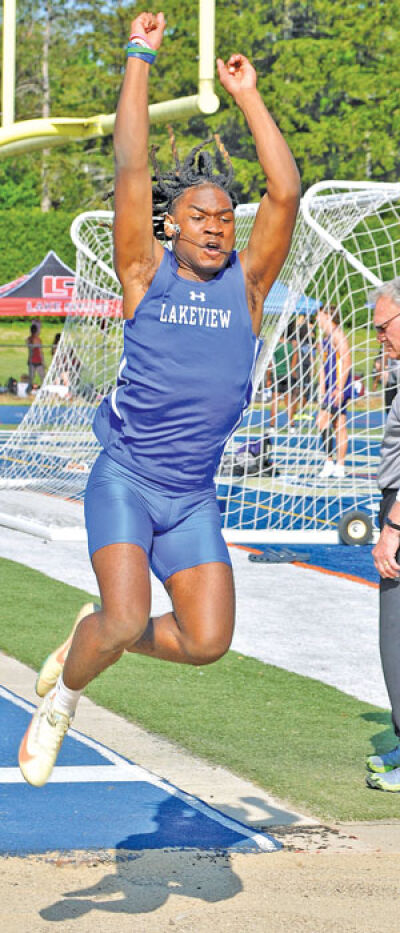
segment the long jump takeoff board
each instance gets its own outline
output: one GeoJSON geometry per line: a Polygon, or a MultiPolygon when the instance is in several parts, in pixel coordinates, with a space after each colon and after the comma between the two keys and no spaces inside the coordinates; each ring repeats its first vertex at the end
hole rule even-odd
{"type": "Polygon", "coordinates": [[[106,747],[74,730],[70,730],[62,746],[55,769],[48,784],[41,788],[34,788],[25,783],[17,764],[18,747],[34,709],[32,705],[4,688],[0,687],[0,821],[0,854],[24,855],[58,851],[112,849],[137,851],[150,849],[199,849],[225,851],[273,852],[282,847],[272,836],[256,832],[122,757],[106,747]]]}

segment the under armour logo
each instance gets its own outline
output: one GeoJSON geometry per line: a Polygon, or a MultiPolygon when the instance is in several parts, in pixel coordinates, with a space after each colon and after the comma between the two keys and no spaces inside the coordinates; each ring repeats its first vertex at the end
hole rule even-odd
{"type": "Polygon", "coordinates": [[[190,293],[190,300],[193,301],[197,298],[203,302],[206,300],[206,296],[204,292],[196,293],[193,289],[190,293]]]}

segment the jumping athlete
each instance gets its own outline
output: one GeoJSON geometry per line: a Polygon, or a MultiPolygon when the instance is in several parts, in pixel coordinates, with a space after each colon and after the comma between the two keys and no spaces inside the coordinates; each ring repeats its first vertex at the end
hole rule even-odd
{"type": "Polygon", "coordinates": [[[316,423],[322,435],[324,452],[326,458],[320,477],[324,479],[330,477],[342,479],[345,474],[345,459],[348,443],[347,420],[346,407],[352,396],[351,356],[348,342],[340,322],[340,312],[336,307],[321,308],[317,315],[317,322],[322,334],[322,364],[320,370],[320,393],[321,406],[316,423]],[[336,449],[336,461],[333,460],[333,440],[332,431],[335,431],[336,449]]]}
{"type": "Polygon", "coordinates": [[[148,162],[148,73],[163,40],[164,14],[142,13],[132,22],[127,66],[117,110],[114,139],[116,167],[114,245],[116,269],[123,288],[124,348],[115,389],[98,408],[93,428],[103,448],[89,478],[85,502],[89,549],[101,596],[101,607],[84,606],[70,638],[47,659],[38,677],[37,692],[46,698],[35,714],[20,746],[19,763],[25,779],[38,787],[47,781],[84,686],[127,651],[175,662],[200,665],[219,659],[230,647],[234,621],[234,590],[230,559],[222,534],[213,478],[226,440],[233,430],[249,398],[264,301],[288,253],[299,201],[299,177],[292,155],[256,89],[256,71],[243,55],[234,53],[226,64],[218,59],[219,80],[246,117],[267,182],[247,248],[235,253],[234,202],[230,189],[231,167],[216,171],[211,155],[198,146],[182,164],[175,150],[175,169],[163,176],[154,158],[156,179],[153,194],[148,162]],[[172,612],[150,619],[149,564],[163,583],[172,600],[172,612]],[[171,238],[173,250],[165,249],[154,235],[171,238]],[[153,229],[152,214],[163,215],[153,229]]]}

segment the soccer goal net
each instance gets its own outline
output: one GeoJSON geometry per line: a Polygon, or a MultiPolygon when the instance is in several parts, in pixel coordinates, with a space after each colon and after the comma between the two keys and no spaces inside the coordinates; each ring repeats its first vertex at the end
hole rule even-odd
{"type": "MultiPolygon", "coordinates": [[[[301,540],[322,533],[325,540],[337,540],[337,526],[342,515],[360,509],[374,521],[377,509],[376,470],[390,388],[397,387],[396,374],[382,356],[371,325],[370,290],[400,271],[400,185],[335,182],[315,184],[302,200],[290,254],[265,303],[262,332],[263,344],[257,367],[252,401],[243,421],[226,446],[216,480],[220,509],[227,537],[251,540],[301,540]],[[346,417],[338,419],[321,435],[318,413],[320,408],[326,341],[315,317],[321,307],[333,312],[346,345],[349,368],[346,417]],[[326,471],[327,457],[335,465],[344,456],[344,470],[326,471]]],[[[122,346],[121,292],[112,263],[112,213],[99,211],[78,215],[70,231],[78,252],[73,312],[68,318],[44,383],[19,428],[1,448],[0,513],[14,513],[25,502],[28,513],[39,499],[42,518],[52,511],[65,524],[60,500],[78,503],[83,498],[87,477],[99,447],[91,428],[96,405],[114,387],[122,346]]],[[[238,206],[236,213],[238,251],[246,245],[257,209],[255,204],[238,206]]],[[[337,376],[343,362],[336,358],[337,376]]]]}

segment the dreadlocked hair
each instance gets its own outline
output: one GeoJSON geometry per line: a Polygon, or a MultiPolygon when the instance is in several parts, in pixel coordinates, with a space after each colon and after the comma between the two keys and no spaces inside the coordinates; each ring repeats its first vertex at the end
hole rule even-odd
{"type": "Polygon", "coordinates": [[[237,203],[237,199],[232,189],[233,175],[233,168],[229,155],[218,134],[211,136],[194,147],[182,163],[179,157],[172,127],[168,126],[171,148],[175,164],[173,170],[162,173],[156,157],[158,147],[152,146],[150,156],[153,168],[153,227],[155,236],[160,239],[165,239],[164,226],[165,214],[170,213],[174,201],[188,188],[209,183],[217,186],[226,192],[231,199],[234,208],[237,203]],[[214,156],[203,149],[213,141],[217,150],[214,156]]]}

